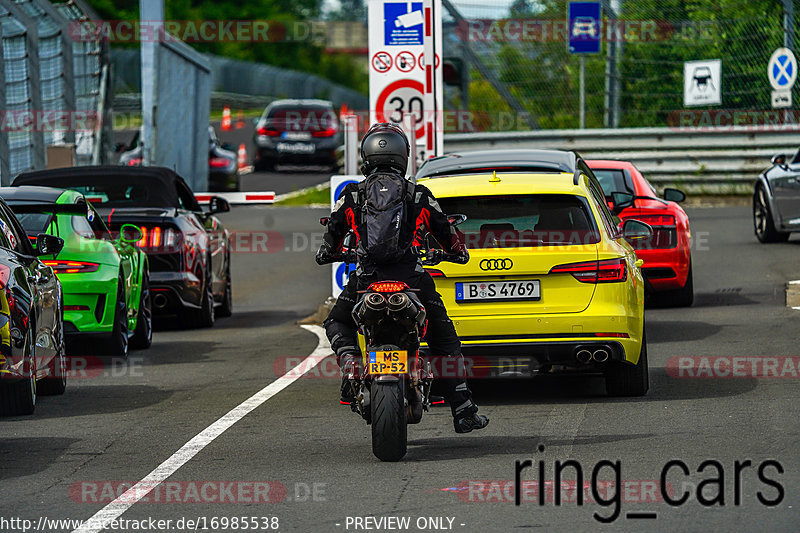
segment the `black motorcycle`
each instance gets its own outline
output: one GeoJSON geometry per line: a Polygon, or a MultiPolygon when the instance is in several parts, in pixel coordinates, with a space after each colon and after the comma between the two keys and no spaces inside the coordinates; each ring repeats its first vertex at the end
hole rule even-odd
{"type": "MultiPolygon", "coordinates": [[[[353,412],[358,413],[372,428],[372,453],[382,461],[399,461],[407,453],[407,425],[419,423],[432,404],[445,403],[443,398],[431,396],[431,388],[434,377],[431,363],[419,355],[419,346],[427,327],[426,310],[416,294],[418,290],[410,287],[404,282],[386,280],[372,283],[366,290],[360,292],[352,313],[360,333],[364,336],[366,349],[362,355],[362,374],[348,381],[354,401],[349,404],[353,412]]],[[[425,239],[429,246],[415,249],[424,266],[433,266],[450,258],[442,249],[431,246],[433,239],[425,239]]],[[[332,261],[344,261],[349,264],[358,262],[353,235],[348,235],[344,242],[343,251],[332,257],[332,261]]],[[[454,226],[467,219],[465,215],[454,215],[448,218],[454,226]]],[[[320,222],[325,226],[328,220],[324,217],[320,222]]]]}

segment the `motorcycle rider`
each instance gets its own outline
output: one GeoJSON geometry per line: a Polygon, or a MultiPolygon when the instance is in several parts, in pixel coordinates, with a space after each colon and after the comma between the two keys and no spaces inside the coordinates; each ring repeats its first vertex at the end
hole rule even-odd
{"type": "MultiPolygon", "coordinates": [[[[465,379],[466,372],[459,339],[432,278],[413,251],[412,246],[421,244],[419,237],[421,230],[428,230],[446,253],[451,254],[454,261],[464,265],[469,259],[469,254],[431,192],[424,186],[407,183],[411,190],[405,218],[398,226],[399,241],[405,249],[398,261],[380,264],[370,260],[363,254],[363,246],[358,246],[359,266],[348,282],[323,325],[343,373],[342,400],[350,403],[353,399],[349,380],[361,375],[362,357],[358,343],[356,325],[351,314],[357,300],[357,291],[366,289],[372,282],[383,280],[401,281],[419,290],[418,295],[427,312],[428,326],[424,338],[428,345],[432,356],[456,358],[458,370],[455,377],[438,378],[451,407],[455,432],[464,433],[487,427],[489,418],[479,414],[465,379]]],[[[362,163],[361,171],[368,178],[377,174],[392,174],[405,180],[410,148],[408,140],[399,125],[391,123],[379,123],[372,126],[362,139],[361,148],[362,163]]],[[[351,183],[344,188],[331,214],[316,260],[320,265],[331,262],[331,256],[340,251],[347,233],[352,229],[358,237],[362,222],[362,207],[358,184],[351,183]]],[[[432,253],[443,253],[436,248],[432,253]]]]}

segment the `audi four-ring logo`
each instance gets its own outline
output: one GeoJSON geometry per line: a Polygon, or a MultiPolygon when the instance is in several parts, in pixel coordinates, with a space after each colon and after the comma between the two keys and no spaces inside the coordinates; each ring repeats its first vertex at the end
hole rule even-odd
{"type": "Polygon", "coordinates": [[[513,266],[512,260],[507,258],[501,259],[485,259],[480,262],[479,265],[481,269],[486,271],[493,270],[510,270],[513,266]]]}

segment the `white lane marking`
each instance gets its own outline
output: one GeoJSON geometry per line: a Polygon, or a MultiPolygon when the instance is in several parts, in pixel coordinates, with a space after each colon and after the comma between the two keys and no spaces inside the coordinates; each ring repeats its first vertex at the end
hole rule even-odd
{"type": "Polygon", "coordinates": [[[316,349],[305,359],[292,369],[228,412],[186,443],[170,457],[136,484],[96,513],[79,528],[72,533],[97,533],[105,529],[105,525],[118,518],[127,510],[172,475],[206,446],[249,413],[287,387],[332,353],[322,326],[304,325],[302,327],[317,335],[319,340],[316,349]],[[293,372],[298,367],[303,369],[303,372],[293,372]]]}

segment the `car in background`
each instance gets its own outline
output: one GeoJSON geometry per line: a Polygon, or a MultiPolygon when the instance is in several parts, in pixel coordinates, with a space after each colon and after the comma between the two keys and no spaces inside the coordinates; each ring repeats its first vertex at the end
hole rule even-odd
{"type": "Polygon", "coordinates": [[[642,270],[648,285],[648,295],[651,301],[657,305],[681,307],[691,306],[694,299],[693,276],[691,254],[691,234],[689,218],[679,203],[685,200],[685,194],[677,189],[665,188],[663,199],[659,198],[655,189],[632,163],[624,161],[586,160],[588,164],[598,179],[608,202],[611,206],[614,192],[632,196],[630,203],[618,202],[621,207],[613,212],[622,220],[635,219],[649,224],[654,230],[650,239],[641,239],[632,243],[638,257],[644,261],[642,270]]]}
{"type": "Polygon", "coordinates": [[[63,326],[63,301],[61,284],[51,268],[42,261],[57,259],[63,245],[61,238],[41,233],[36,236],[36,251],[18,221],[4,201],[0,198],[0,416],[28,415],[34,412],[38,395],[58,395],[66,392],[67,374],[63,326]]]}
{"type": "Polygon", "coordinates": [[[755,183],[752,203],[754,231],[759,242],[764,243],[787,242],[792,232],[800,231],[800,149],[791,157],[781,154],[773,156],[771,160],[771,167],[761,173],[755,183]]]}
{"type": "Polygon", "coordinates": [[[324,165],[336,171],[339,167],[338,151],[343,143],[343,136],[340,130],[338,115],[330,101],[311,99],[287,99],[275,101],[268,105],[260,118],[256,120],[253,140],[256,150],[253,166],[256,171],[273,170],[276,164],[324,165]]]}
{"type": "Polygon", "coordinates": [[[551,150],[466,151],[429,160],[417,171],[416,182],[429,188],[446,214],[467,216],[457,229],[470,252],[470,261],[463,266],[446,262],[429,269],[462,342],[462,353],[476,366],[490,367],[495,374],[577,372],[603,374],[609,395],[633,396],[646,394],[649,386],[646,337],[644,326],[644,283],[634,250],[626,239],[646,238],[652,232],[648,225],[631,219],[620,228],[607,206],[602,189],[587,164],[574,153],[551,150]]]}
{"type": "MultiPolygon", "coordinates": [[[[238,191],[240,186],[240,176],[238,164],[238,157],[235,149],[232,145],[223,143],[219,140],[213,126],[209,125],[208,129],[209,143],[209,149],[208,162],[209,166],[208,183],[209,191],[238,191]]],[[[121,152],[118,162],[124,166],[143,166],[142,145],[140,141],[141,129],[138,129],[128,146],[122,143],[117,145],[117,151],[121,152]]]]}
{"type": "Polygon", "coordinates": [[[45,233],[57,236],[64,240],[64,245],[57,259],[44,259],[44,263],[52,268],[61,283],[64,296],[64,331],[68,341],[77,337],[95,339],[101,343],[103,352],[110,355],[127,357],[129,347],[144,349],[150,347],[152,338],[152,315],[147,254],[134,246],[142,237],[139,227],[126,225],[114,239],[98,213],[80,192],[48,187],[20,186],[0,188],[0,195],[12,210],[34,246],[38,234],[45,233]]]}
{"type": "Polygon", "coordinates": [[[142,235],[136,245],[148,255],[153,312],[157,315],[176,315],[189,327],[211,327],[217,316],[229,316],[232,312],[230,261],[230,234],[214,214],[229,211],[229,203],[221,197],[212,197],[208,211],[203,211],[185,181],[171,169],[156,167],[88,166],[21,173],[12,185],[38,185],[71,189],[79,192],[93,205],[112,231],[121,231],[124,224],[132,224],[140,229],[142,235]]]}

